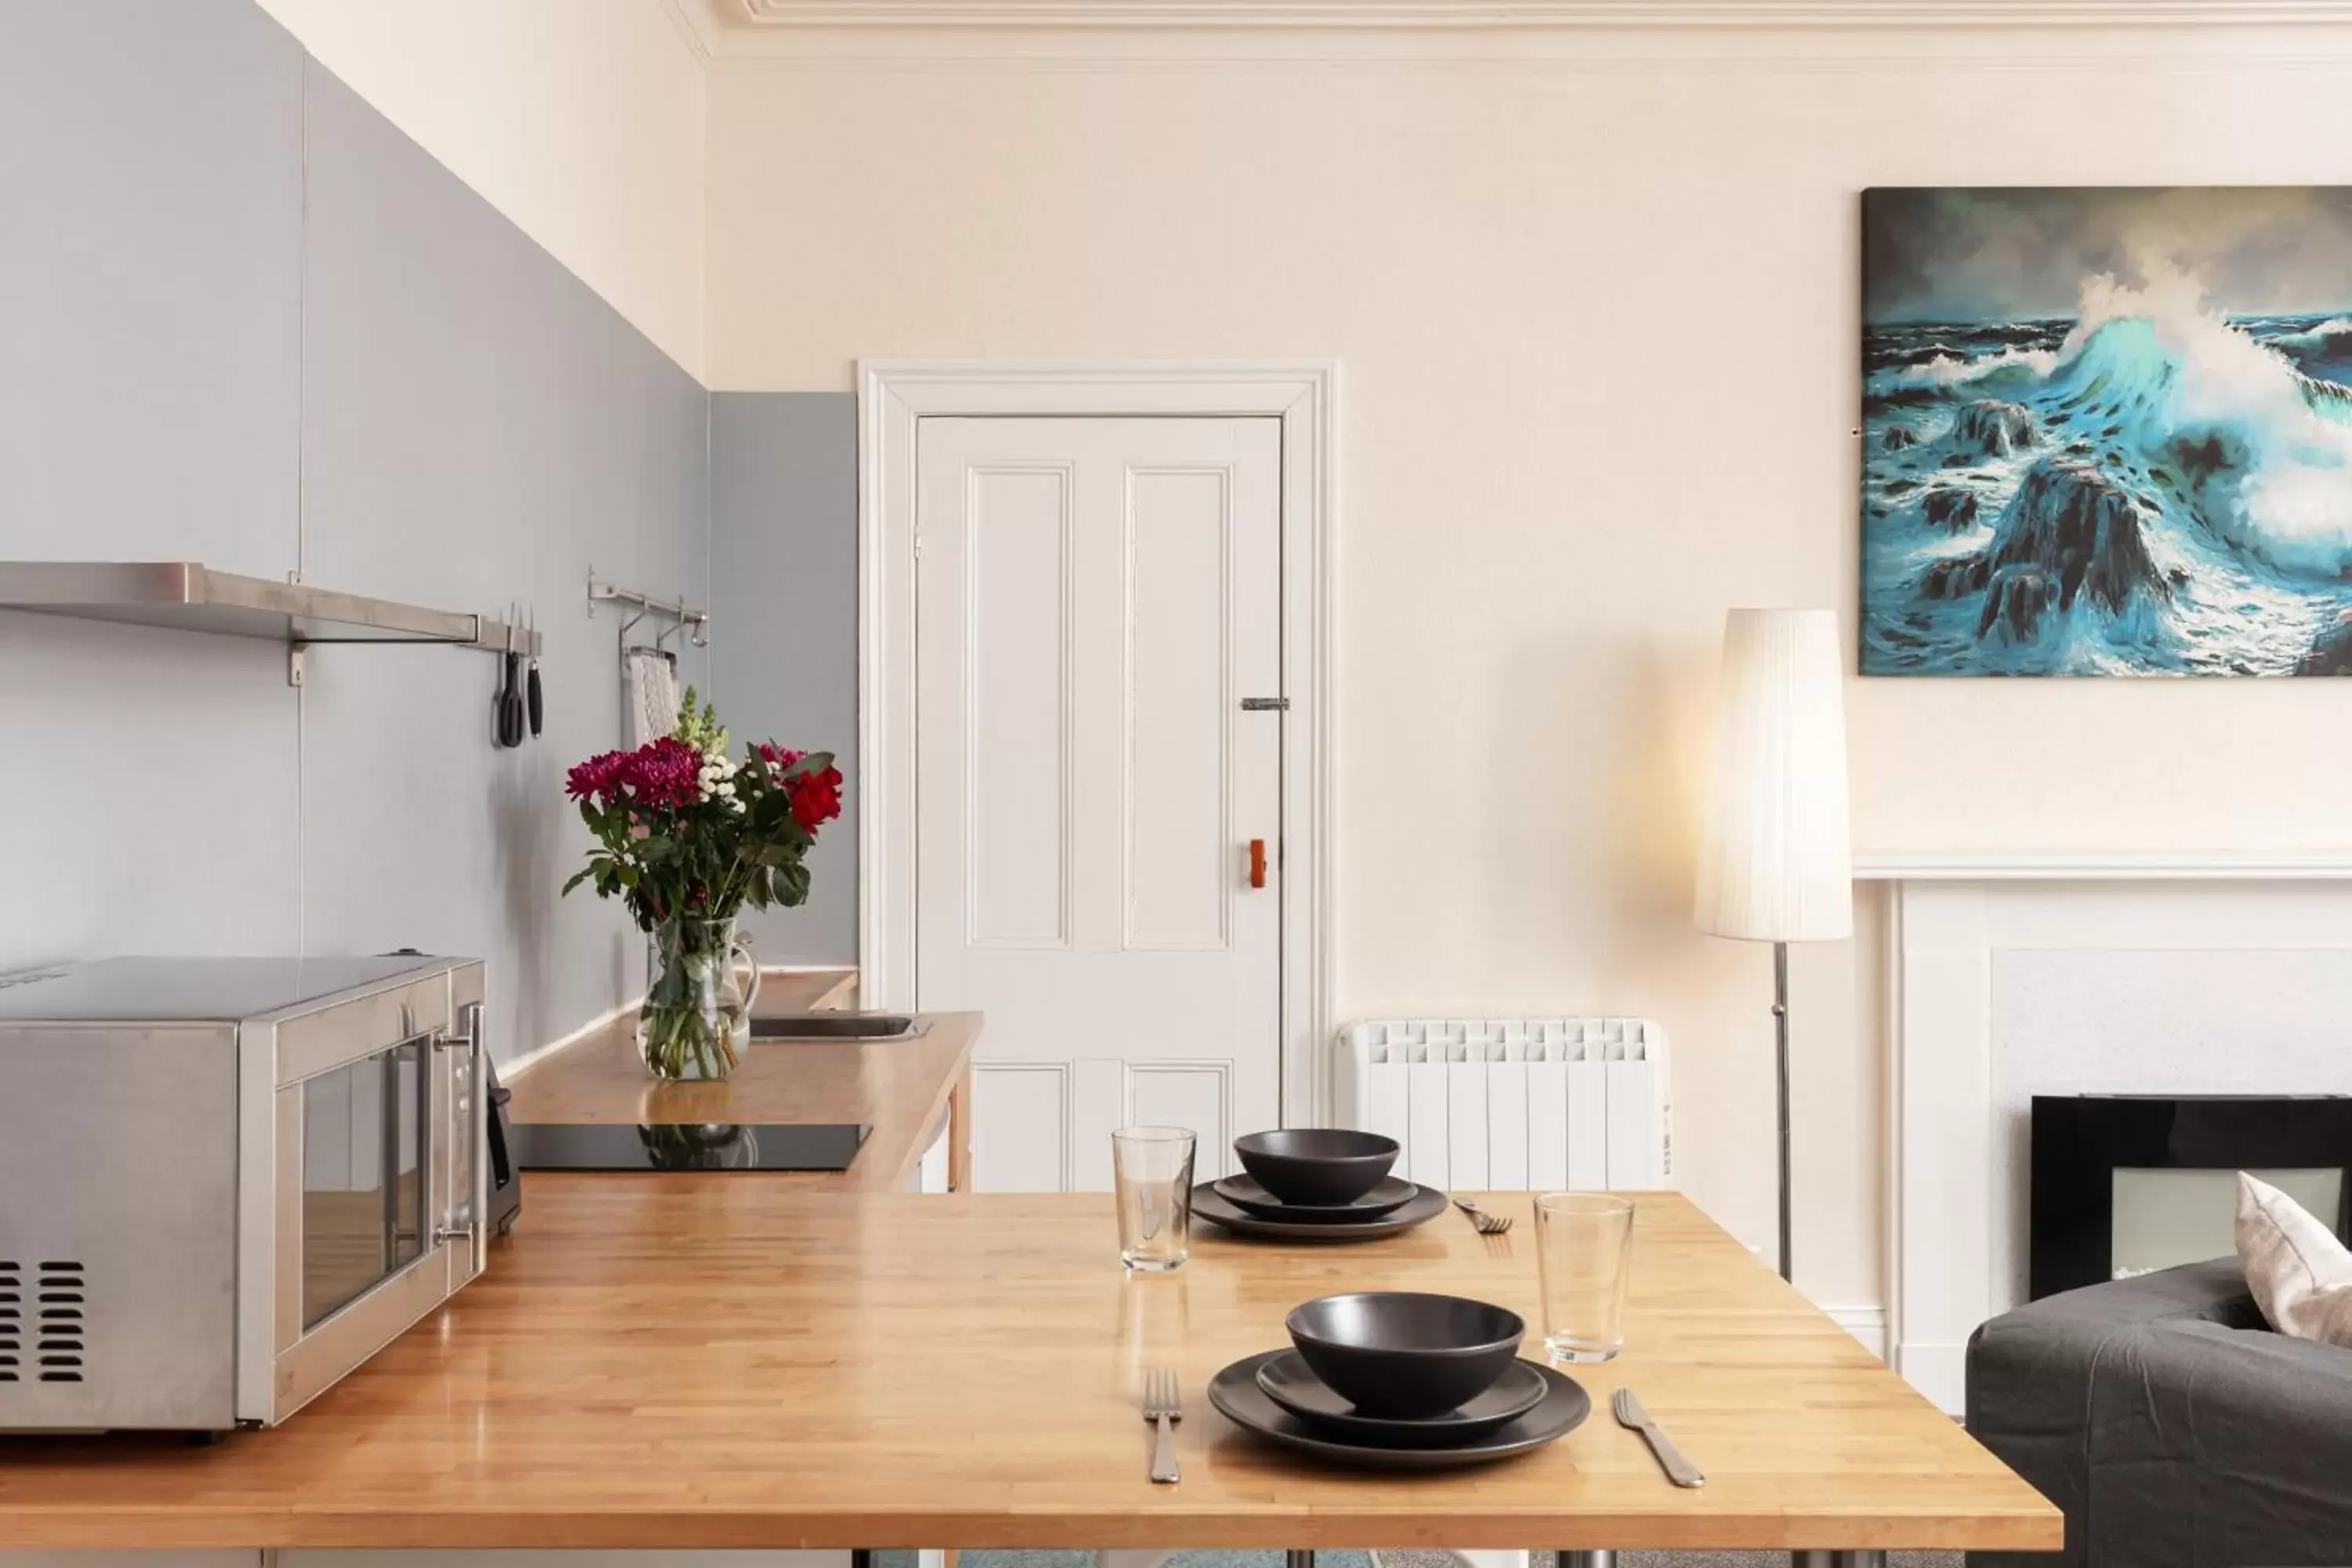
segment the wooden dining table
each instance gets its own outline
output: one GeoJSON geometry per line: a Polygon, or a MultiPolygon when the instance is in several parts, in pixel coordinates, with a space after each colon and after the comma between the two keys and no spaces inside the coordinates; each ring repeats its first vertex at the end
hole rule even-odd
{"type": "MultiPolygon", "coordinates": [[[[2057,1549],[2061,1514],[1678,1194],[1638,1194],[1623,1354],[1572,1372],[1592,1395],[1593,1415],[1550,1447],[1479,1468],[1412,1473],[1345,1469],[1270,1445],[1213,1411],[1202,1395],[1211,1375],[1241,1357],[1283,1345],[1288,1309],[1326,1292],[1370,1288],[1444,1291],[1500,1303],[1538,1321],[1533,1227],[1485,1237],[1452,1210],[1410,1233],[1366,1245],[1259,1245],[1197,1226],[1189,1263],[1166,1276],[1124,1272],[1108,1195],[919,1195],[701,1174],[532,1177],[521,1224],[481,1279],[280,1427],[197,1448],[151,1439],[16,1440],[0,1447],[0,1547],[1553,1547],[1600,1562],[1614,1548],[1782,1548],[1837,1561],[1890,1547],[2057,1549]],[[1178,1484],[1152,1484],[1142,1382],[1160,1366],[1174,1369],[1183,1400],[1178,1484]],[[1608,1418],[1610,1391],[1629,1385],[1707,1478],[1697,1490],[1671,1486],[1639,1436],[1608,1418]]],[[[1490,1208],[1524,1215],[1526,1194],[1488,1194],[1490,1208]]]]}

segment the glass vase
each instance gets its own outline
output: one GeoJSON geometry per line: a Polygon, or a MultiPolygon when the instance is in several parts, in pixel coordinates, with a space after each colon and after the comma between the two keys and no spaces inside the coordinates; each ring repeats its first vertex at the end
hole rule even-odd
{"type": "Polygon", "coordinates": [[[761,980],[749,939],[737,931],[734,920],[676,920],[658,926],[649,936],[647,995],[637,1023],[641,1058],[654,1077],[666,1079],[722,1079],[737,1066],[749,1041],[751,1011],[761,980]]]}

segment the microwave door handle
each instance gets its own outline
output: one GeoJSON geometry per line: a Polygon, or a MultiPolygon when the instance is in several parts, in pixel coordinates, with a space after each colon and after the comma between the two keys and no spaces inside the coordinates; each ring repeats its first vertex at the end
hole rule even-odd
{"type": "Polygon", "coordinates": [[[462,1011],[467,1024],[468,1055],[468,1111],[457,1131],[471,1147],[469,1168],[471,1177],[467,1213],[474,1268],[478,1270],[487,1262],[489,1163],[488,1128],[496,1109],[488,1103],[489,1074],[483,1003],[468,1003],[462,1011]]]}
{"type": "MultiPolygon", "coordinates": [[[[464,1201],[465,1223],[457,1223],[461,1203],[453,1184],[446,1190],[441,1223],[434,1230],[433,1240],[436,1247],[459,1241],[476,1245],[486,1198],[483,1189],[482,1150],[476,1148],[469,1163],[469,1191],[464,1201]]],[[[481,1093],[482,1004],[471,1002],[459,1010],[467,1027],[462,1035],[436,1030],[432,1041],[436,1056],[442,1051],[463,1050],[467,1054],[463,1068],[466,1074],[466,1103],[471,1107],[481,1093]]],[[[464,1135],[452,1125],[452,1147],[464,1143],[464,1135]]],[[[451,1121],[456,1121],[457,1097],[452,1085],[451,1121]]]]}

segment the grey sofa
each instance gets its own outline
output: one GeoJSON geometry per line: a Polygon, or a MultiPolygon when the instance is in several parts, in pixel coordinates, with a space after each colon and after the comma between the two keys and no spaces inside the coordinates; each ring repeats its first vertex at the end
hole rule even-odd
{"type": "Polygon", "coordinates": [[[2268,1331],[2232,1258],[2052,1296],[1985,1323],[1971,1339],[1967,1360],[1967,1418],[1971,1433],[2065,1511],[2065,1554],[1971,1553],[1972,1568],[2341,1568],[2352,1563],[2352,1352],[2268,1331]]]}

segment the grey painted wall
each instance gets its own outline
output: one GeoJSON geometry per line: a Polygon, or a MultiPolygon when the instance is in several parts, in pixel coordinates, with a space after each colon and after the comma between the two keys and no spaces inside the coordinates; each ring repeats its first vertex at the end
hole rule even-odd
{"type": "Polygon", "coordinates": [[[448,650],[325,648],[314,654],[303,703],[305,942],[315,952],[372,952],[405,944],[489,960],[499,1038],[525,1047],[556,1037],[642,989],[642,942],[620,909],[583,891],[557,900],[588,840],[561,793],[571,763],[619,743],[618,617],[586,614],[589,571],[664,595],[702,596],[708,576],[707,394],[575,277],[314,62],[307,77],[308,230],[305,250],[301,483],[306,577],[422,603],[494,607],[517,598],[535,606],[545,638],[546,734],[516,751],[496,751],[487,738],[496,659],[448,650]]]}
{"type": "Polygon", "coordinates": [[[11,0],[0,8],[0,523],[10,555],[62,558],[117,552],[126,559],[195,558],[228,570],[265,574],[290,569],[298,529],[295,458],[299,413],[302,54],[297,43],[248,0],[162,0],[95,5],[70,0],[11,0]]]}
{"type": "Polygon", "coordinates": [[[762,961],[779,963],[855,963],[857,952],[857,403],[854,394],[713,394],[710,411],[712,675],[715,699],[739,738],[772,738],[794,748],[834,751],[846,780],[844,816],[823,832],[810,860],[814,888],[807,906],[753,916],[748,922],[762,961]]]}
{"type": "Polygon", "coordinates": [[[270,644],[0,614],[0,763],[19,795],[4,820],[10,889],[0,911],[0,967],[123,952],[370,952],[404,944],[489,959],[500,1055],[559,1036],[640,988],[642,946],[618,908],[555,895],[586,842],[560,790],[568,763],[619,742],[616,618],[586,615],[589,569],[667,595],[709,589],[708,394],[564,268],[314,62],[248,0],[7,0],[0,18],[0,557],[181,559],[465,610],[534,603],[546,637],[547,735],[512,752],[488,741],[494,659],[448,648],[317,647],[299,694],[270,644]]]}
{"type": "MultiPolygon", "coordinates": [[[[195,558],[243,572],[283,574],[297,552],[302,51],[248,0],[92,5],[73,0],[10,0],[0,7],[0,557],[195,558]]],[[[297,695],[285,683],[282,655],[264,645],[0,613],[0,771],[13,797],[0,819],[0,967],[104,952],[287,952],[299,942],[297,695]]]]}

